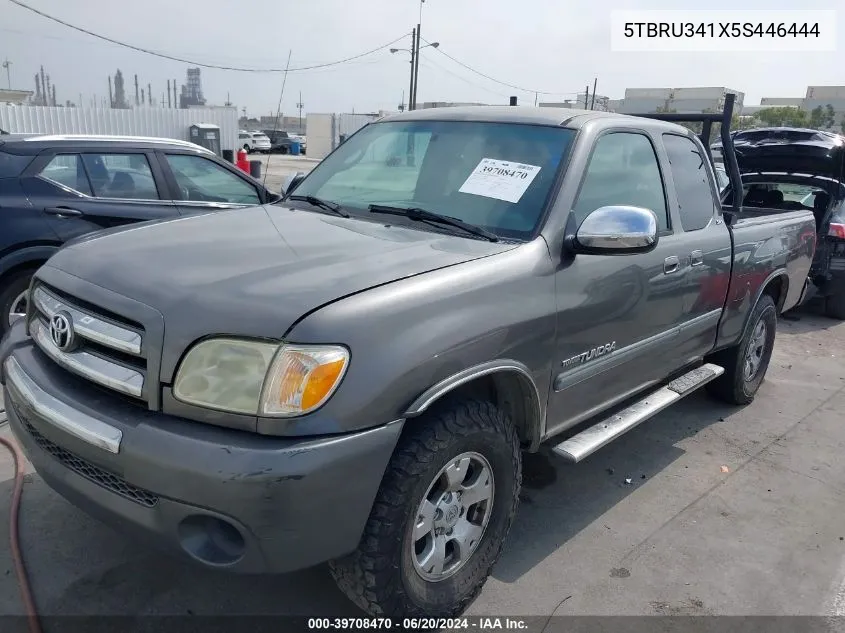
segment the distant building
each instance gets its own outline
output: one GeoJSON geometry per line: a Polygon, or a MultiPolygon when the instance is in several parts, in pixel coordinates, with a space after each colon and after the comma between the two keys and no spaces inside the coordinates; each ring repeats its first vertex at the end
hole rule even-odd
{"type": "Polygon", "coordinates": [[[611,101],[607,96],[597,95],[594,97],[585,93],[577,94],[575,99],[565,100],[562,102],[543,102],[538,104],[538,107],[570,108],[579,109],[591,109],[599,111],[608,111],[611,101]]]}
{"type": "Polygon", "coordinates": [[[472,102],[425,102],[417,105],[417,109],[439,108],[446,107],[478,106],[483,106],[488,104],[472,102]]]}
{"type": "Polygon", "coordinates": [[[725,94],[732,93],[736,94],[735,109],[741,111],[744,99],[744,93],[736,90],[724,87],[692,87],[688,88],[632,88],[626,89],[624,98],[620,101],[613,104],[617,112],[630,114],[641,113],[666,112],[689,113],[718,112],[724,108],[725,94]]]}
{"type": "Polygon", "coordinates": [[[827,115],[828,105],[833,109],[833,125],[828,128],[839,132],[845,122],[845,86],[808,86],[804,97],[762,97],[760,105],[743,108],[743,114],[755,114],[763,109],[778,107],[795,107],[809,113],[818,108],[822,108],[827,115]]]}
{"type": "Polygon", "coordinates": [[[201,72],[201,68],[188,68],[186,74],[186,79],[187,83],[181,86],[180,102],[179,107],[185,109],[191,106],[206,106],[206,101],[202,93],[201,72]]]}
{"type": "Polygon", "coordinates": [[[0,89],[0,104],[22,105],[30,101],[34,94],[34,91],[0,89]]]}

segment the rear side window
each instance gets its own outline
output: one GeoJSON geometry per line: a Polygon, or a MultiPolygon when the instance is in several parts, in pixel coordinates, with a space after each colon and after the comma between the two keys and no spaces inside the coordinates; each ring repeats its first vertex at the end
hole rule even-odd
{"type": "Polygon", "coordinates": [[[48,164],[42,169],[40,176],[53,182],[86,195],[91,196],[92,192],[81,158],[78,154],[58,154],[52,158],[48,164]]]}
{"type": "Polygon", "coordinates": [[[30,162],[33,160],[33,156],[21,156],[0,151],[0,178],[13,178],[19,176],[30,162]]]}
{"type": "Polygon", "coordinates": [[[95,196],[103,198],[157,200],[159,196],[154,178],[147,157],[143,154],[83,154],[83,161],[95,196]]]}
{"type": "Polygon", "coordinates": [[[681,221],[684,231],[694,231],[706,227],[714,216],[715,204],[706,163],[708,159],[691,139],[673,134],[663,134],[663,140],[670,162],[672,176],[677,194],[681,221]]]}
{"type": "Polygon", "coordinates": [[[583,182],[574,207],[575,216],[579,225],[590,213],[603,206],[634,206],[649,209],[656,214],[660,231],[666,231],[669,227],[664,187],[656,154],[649,138],[642,134],[631,132],[615,132],[601,136],[597,141],[590,159],[583,182]]]}

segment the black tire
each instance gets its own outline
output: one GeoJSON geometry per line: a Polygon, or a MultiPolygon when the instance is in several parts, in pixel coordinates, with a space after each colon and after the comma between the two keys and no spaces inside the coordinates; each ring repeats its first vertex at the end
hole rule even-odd
{"type": "Polygon", "coordinates": [[[825,313],[828,317],[839,320],[845,320],[845,291],[840,292],[840,293],[828,296],[825,301],[825,313]]]}
{"type": "Polygon", "coordinates": [[[36,269],[32,268],[19,271],[1,282],[0,289],[0,337],[2,337],[10,327],[10,315],[13,305],[17,300],[21,293],[25,292],[29,286],[31,278],[36,269]]]}
{"type": "Polygon", "coordinates": [[[742,405],[752,402],[764,378],[773,352],[777,323],[777,308],[771,296],[763,295],[755,306],[749,320],[748,326],[739,344],[714,355],[712,362],[725,367],[725,373],[707,385],[708,392],[715,397],[731,404],[742,405]],[[759,359],[754,372],[749,377],[746,373],[746,357],[753,345],[752,353],[758,348],[760,353],[753,355],[759,359]],[[761,324],[766,329],[760,341],[759,330],[761,324]]]}
{"type": "MultiPolygon", "coordinates": [[[[503,413],[491,403],[471,400],[445,404],[424,419],[410,421],[389,463],[358,549],[349,556],[330,562],[331,573],[340,589],[358,606],[370,615],[386,617],[453,617],[463,612],[480,592],[500,555],[518,505],[522,471],[520,443],[514,427],[503,413]],[[492,471],[493,495],[486,526],[475,548],[470,550],[465,563],[450,576],[434,581],[425,579],[414,564],[412,528],[420,516],[416,513],[440,471],[468,451],[483,456],[492,471]]],[[[457,520],[470,516],[475,505],[470,505],[470,512],[461,506],[457,520]]],[[[435,538],[433,532],[423,538],[435,538]]]]}

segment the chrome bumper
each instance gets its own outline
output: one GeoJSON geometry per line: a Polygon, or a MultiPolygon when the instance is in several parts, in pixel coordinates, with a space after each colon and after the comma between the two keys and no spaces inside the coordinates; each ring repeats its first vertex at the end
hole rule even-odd
{"type": "Polygon", "coordinates": [[[75,409],[41,389],[25,372],[12,354],[4,362],[4,372],[7,388],[14,403],[19,402],[33,409],[44,421],[85,442],[114,454],[119,453],[122,437],[120,430],[75,409]]]}

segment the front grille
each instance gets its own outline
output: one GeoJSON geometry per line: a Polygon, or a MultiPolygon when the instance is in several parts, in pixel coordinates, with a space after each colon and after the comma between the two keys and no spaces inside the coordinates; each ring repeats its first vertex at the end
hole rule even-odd
{"type": "Polygon", "coordinates": [[[33,309],[29,324],[29,333],[40,349],[56,363],[71,372],[110,390],[146,403],[146,383],[147,367],[144,348],[144,329],[139,325],[120,320],[90,305],[39,283],[34,289],[31,302],[33,309]],[[63,334],[54,327],[56,318],[65,330],[63,334]]]}
{"type": "Polygon", "coordinates": [[[38,446],[66,467],[90,481],[130,501],[149,508],[153,507],[158,503],[159,497],[149,491],[133,486],[117,475],[112,474],[57,445],[42,435],[28,422],[22,420],[26,429],[38,446]]]}

